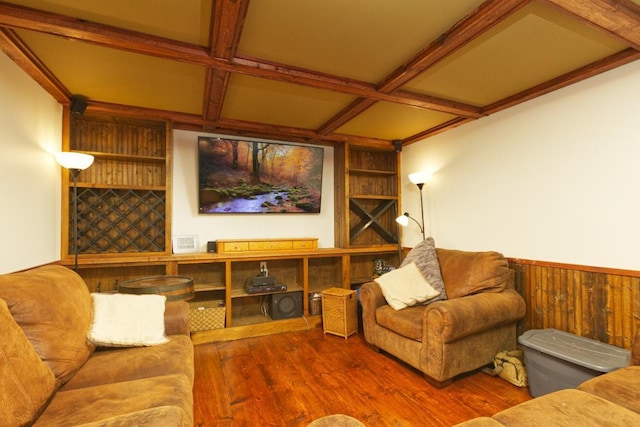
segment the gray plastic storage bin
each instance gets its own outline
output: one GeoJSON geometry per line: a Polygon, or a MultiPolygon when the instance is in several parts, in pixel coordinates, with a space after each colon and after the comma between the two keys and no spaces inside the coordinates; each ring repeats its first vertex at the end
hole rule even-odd
{"type": "Polygon", "coordinates": [[[523,347],[528,378],[530,395],[535,397],[562,389],[575,388],[583,382],[595,376],[630,365],[630,351],[587,338],[577,336],[570,333],[553,329],[539,329],[528,331],[519,337],[518,341],[523,347]]]}

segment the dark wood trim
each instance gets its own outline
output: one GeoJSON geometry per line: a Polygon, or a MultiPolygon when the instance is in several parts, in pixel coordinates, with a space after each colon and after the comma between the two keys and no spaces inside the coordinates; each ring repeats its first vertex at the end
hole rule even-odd
{"type": "Polygon", "coordinates": [[[428,68],[434,65],[454,52],[463,47],[475,38],[496,25],[529,2],[529,0],[490,0],[484,2],[477,10],[459,22],[420,52],[416,56],[393,72],[378,85],[378,90],[388,93],[397,89],[428,68]]]}
{"type": "Polygon", "coordinates": [[[568,270],[589,272],[594,273],[608,274],[613,275],[631,277],[640,277],[640,271],[605,267],[587,266],[583,265],[563,263],[547,261],[512,258],[507,258],[510,263],[548,267],[559,268],[568,270]]]}
{"type": "Polygon", "coordinates": [[[640,31],[637,30],[640,26],[640,6],[628,0],[541,0],[541,2],[549,5],[561,11],[566,14],[579,19],[584,23],[609,34],[619,39],[625,44],[629,44],[637,50],[640,50],[640,31]]]}
{"type": "Polygon", "coordinates": [[[13,30],[0,28],[0,49],[25,71],[28,75],[44,88],[57,102],[64,106],[68,106],[70,101],[71,93],[23,42],[13,30]]]}

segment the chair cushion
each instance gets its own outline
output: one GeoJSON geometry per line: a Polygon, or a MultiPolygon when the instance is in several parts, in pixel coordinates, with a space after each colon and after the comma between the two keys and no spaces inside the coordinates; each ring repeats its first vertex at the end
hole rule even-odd
{"type": "Polygon", "coordinates": [[[17,325],[10,313],[6,302],[0,299],[0,327],[2,334],[0,341],[0,399],[0,425],[29,425],[37,416],[55,390],[55,378],[52,371],[42,362],[32,347],[21,328],[17,325]]]}
{"type": "Polygon", "coordinates": [[[422,339],[422,329],[423,323],[422,316],[426,306],[420,305],[411,307],[398,311],[395,310],[388,305],[384,305],[376,309],[376,322],[381,326],[407,338],[419,341],[422,339]]]}
{"type": "Polygon", "coordinates": [[[414,262],[424,277],[435,290],[439,292],[439,295],[428,302],[432,302],[448,298],[442,276],[439,262],[435,247],[434,238],[428,237],[423,241],[414,246],[404,259],[400,266],[403,267],[414,262]]]}
{"type": "Polygon", "coordinates": [[[492,251],[476,252],[442,249],[438,248],[437,252],[443,279],[445,284],[447,295],[449,299],[457,298],[481,292],[500,292],[504,290],[511,273],[508,267],[508,262],[501,253],[492,251]]]}
{"type": "Polygon", "coordinates": [[[0,298],[5,300],[14,319],[24,332],[36,352],[52,371],[56,377],[58,386],[65,383],[86,361],[96,348],[86,339],[91,320],[91,299],[87,286],[78,274],[64,266],[50,265],[18,273],[0,275],[0,298]]]}

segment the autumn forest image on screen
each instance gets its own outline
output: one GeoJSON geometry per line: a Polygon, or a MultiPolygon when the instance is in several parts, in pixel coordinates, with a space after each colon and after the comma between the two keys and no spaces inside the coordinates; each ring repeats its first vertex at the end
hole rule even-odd
{"type": "Polygon", "coordinates": [[[198,137],[199,190],[199,213],[320,213],[324,148],[279,143],[208,137],[198,137]]]}

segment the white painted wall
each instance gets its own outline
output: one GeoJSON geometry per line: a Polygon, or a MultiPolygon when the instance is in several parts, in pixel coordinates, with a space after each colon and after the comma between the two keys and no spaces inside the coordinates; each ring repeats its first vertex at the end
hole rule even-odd
{"type": "Polygon", "coordinates": [[[325,248],[334,246],[334,203],[333,192],[334,186],[333,147],[324,147],[323,180],[321,200],[321,213],[314,214],[198,214],[198,174],[197,141],[198,136],[220,136],[206,133],[176,130],[173,134],[173,178],[173,219],[172,223],[173,235],[197,235],[201,251],[206,251],[206,242],[221,239],[254,238],[280,238],[313,237],[319,238],[318,245],[325,248]]]}
{"type": "Polygon", "coordinates": [[[60,260],[60,227],[61,169],[52,155],[61,148],[62,107],[34,81],[0,51],[0,204],[0,273],[10,272],[60,260]]]}
{"type": "MultiPolygon", "coordinates": [[[[637,164],[640,159],[640,62],[636,62],[405,148],[403,154],[403,173],[426,169],[436,170],[431,183],[424,188],[427,232],[435,237],[438,246],[471,250],[494,249],[513,257],[606,267],[640,270],[640,258],[636,246],[640,238],[640,169],[637,164]]],[[[51,154],[60,149],[62,108],[4,54],[0,53],[0,197],[3,205],[0,215],[0,274],[58,260],[60,256],[60,169],[51,154]]],[[[173,223],[174,234],[198,234],[203,251],[206,241],[229,238],[319,237],[321,247],[333,247],[333,150],[326,147],[322,212],[317,215],[198,215],[197,210],[197,170],[196,139],[202,133],[175,131],[174,136],[174,178],[173,223]]],[[[403,208],[419,218],[419,193],[404,175],[403,180],[403,208]]],[[[411,246],[421,239],[416,226],[410,225],[404,232],[404,245],[411,246]]]]}
{"type": "MultiPolygon", "coordinates": [[[[640,270],[640,95],[640,61],[630,64],[453,130],[406,147],[401,155],[404,174],[426,169],[435,171],[431,182],[424,190],[427,230],[435,238],[437,246],[469,250],[497,249],[510,257],[624,269],[640,270]]],[[[418,189],[403,176],[403,208],[418,218],[420,212],[418,189]]],[[[404,233],[403,245],[412,246],[421,239],[416,227],[408,226],[404,233]]]]}

